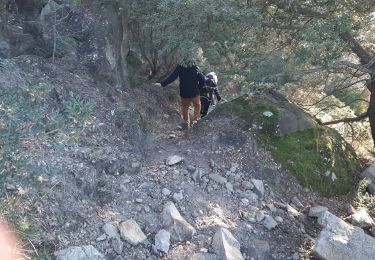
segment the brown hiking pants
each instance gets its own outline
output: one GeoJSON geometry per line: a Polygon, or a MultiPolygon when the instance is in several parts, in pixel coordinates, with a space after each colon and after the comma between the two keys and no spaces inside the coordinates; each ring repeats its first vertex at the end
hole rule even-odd
{"type": "Polygon", "coordinates": [[[181,99],[182,109],[182,116],[184,121],[188,126],[190,122],[189,117],[189,107],[192,102],[194,107],[194,112],[193,121],[195,121],[199,120],[200,116],[200,111],[201,107],[200,98],[201,97],[197,96],[193,98],[183,98],[181,99]]]}

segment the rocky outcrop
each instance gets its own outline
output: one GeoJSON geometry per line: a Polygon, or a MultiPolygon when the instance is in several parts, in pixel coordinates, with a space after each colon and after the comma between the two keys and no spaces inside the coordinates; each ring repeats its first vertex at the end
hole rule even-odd
{"type": "Polygon", "coordinates": [[[361,177],[367,179],[368,183],[367,190],[370,194],[375,195],[375,164],[373,164],[370,166],[361,173],[361,177]]]}
{"type": "Polygon", "coordinates": [[[374,259],[375,251],[375,239],[365,234],[362,229],[351,225],[342,220],[328,211],[321,211],[318,217],[318,223],[324,227],[317,240],[313,249],[313,252],[319,257],[323,259],[336,260],[349,260],[356,259],[367,260],[374,259]]]}

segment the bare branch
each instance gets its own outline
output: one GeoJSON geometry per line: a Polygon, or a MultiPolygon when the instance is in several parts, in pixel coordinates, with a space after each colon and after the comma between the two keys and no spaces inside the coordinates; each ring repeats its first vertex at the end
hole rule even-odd
{"type": "Polygon", "coordinates": [[[322,123],[322,125],[327,126],[327,125],[331,125],[340,123],[344,123],[357,122],[362,121],[367,118],[369,117],[368,112],[366,112],[356,117],[352,118],[345,118],[337,120],[326,122],[322,123]]]}
{"type": "Polygon", "coordinates": [[[375,71],[372,70],[363,65],[359,64],[356,64],[349,61],[340,61],[338,62],[337,62],[333,65],[344,66],[349,67],[365,73],[367,73],[371,75],[375,74],[375,71]]]}

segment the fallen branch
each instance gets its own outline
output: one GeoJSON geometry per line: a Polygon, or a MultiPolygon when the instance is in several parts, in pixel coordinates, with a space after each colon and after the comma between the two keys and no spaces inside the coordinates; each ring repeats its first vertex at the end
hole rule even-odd
{"type": "Polygon", "coordinates": [[[345,118],[337,120],[327,122],[323,123],[321,124],[325,126],[327,125],[331,125],[340,123],[344,123],[357,122],[361,121],[368,117],[368,112],[366,112],[356,117],[352,118],[345,118]]]}

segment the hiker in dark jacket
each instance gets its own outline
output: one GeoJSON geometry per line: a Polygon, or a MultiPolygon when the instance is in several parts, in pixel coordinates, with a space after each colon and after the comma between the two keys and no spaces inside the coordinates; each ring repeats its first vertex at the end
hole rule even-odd
{"type": "Polygon", "coordinates": [[[215,73],[213,72],[209,72],[205,77],[205,83],[203,87],[202,86],[200,91],[201,109],[201,113],[200,113],[202,118],[207,115],[210,105],[213,104],[214,100],[214,94],[219,102],[221,99],[217,86],[217,77],[215,73]]]}
{"type": "Polygon", "coordinates": [[[161,82],[156,84],[164,87],[168,85],[174,81],[179,77],[180,85],[180,93],[182,109],[182,116],[185,123],[185,127],[190,128],[189,107],[192,102],[194,106],[194,114],[193,118],[192,125],[197,122],[200,118],[200,111],[201,107],[200,100],[200,89],[204,84],[204,77],[199,71],[196,65],[192,65],[182,66],[183,65],[178,65],[168,78],[161,82]]]}

